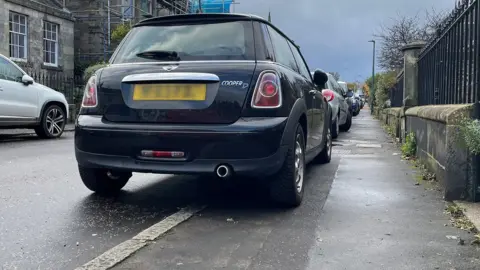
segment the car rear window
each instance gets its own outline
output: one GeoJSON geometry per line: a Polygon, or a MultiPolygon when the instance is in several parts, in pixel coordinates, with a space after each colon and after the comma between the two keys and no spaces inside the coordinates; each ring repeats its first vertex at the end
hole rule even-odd
{"type": "Polygon", "coordinates": [[[158,51],[175,52],[178,57],[176,61],[222,60],[255,60],[253,36],[252,21],[230,21],[228,22],[219,22],[196,24],[186,24],[141,26],[133,28],[127,36],[125,40],[112,60],[112,63],[123,63],[157,61],[163,61],[170,60],[161,55],[146,57],[139,57],[137,54],[144,52],[158,51]]]}

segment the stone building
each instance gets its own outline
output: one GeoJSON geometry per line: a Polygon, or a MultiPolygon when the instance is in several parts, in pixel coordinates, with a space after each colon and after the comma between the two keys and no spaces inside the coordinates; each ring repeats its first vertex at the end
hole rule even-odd
{"type": "Polygon", "coordinates": [[[80,75],[82,69],[92,64],[108,60],[118,44],[111,41],[110,34],[118,25],[124,23],[133,24],[147,17],[158,16],[162,16],[175,13],[187,13],[188,3],[194,0],[63,0],[66,6],[72,13],[75,18],[75,59],[80,75]]]}
{"type": "Polygon", "coordinates": [[[63,3],[56,0],[0,0],[0,44],[0,53],[9,57],[28,72],[44,73],[53,72],[73,75],[74,67],[74,19],[71,13],[63,7],[63,3]]]}

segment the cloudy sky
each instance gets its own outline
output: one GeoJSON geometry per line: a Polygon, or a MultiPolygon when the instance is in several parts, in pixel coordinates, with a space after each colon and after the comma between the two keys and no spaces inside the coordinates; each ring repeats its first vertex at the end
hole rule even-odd
{"type": "Polygon", "coordinates": [[[372,44],[367,42],[373,38],[372,34],[378,31],[379,24],[388,23],[397,13],[409,15],[423,14],[424,10],[433,7],[438,10],[448,10],[454,7],[455,0],[235,0],[240,3],[235,6],[235,12],[242,13],[252,13],[267,18],[269,10],[271,10],[272,22],[283,31],[300,46],[310,68],[321,68],[327,71],[335,71],[340,73],[342,80],[351,81],[362,81],[371,74],[372,60],[372,44]]]}

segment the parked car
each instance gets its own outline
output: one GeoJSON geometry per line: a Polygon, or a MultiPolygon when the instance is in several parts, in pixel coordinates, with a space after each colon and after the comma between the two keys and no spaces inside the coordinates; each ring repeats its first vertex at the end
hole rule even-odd
{"type": "Polygon", "coordinates": [[[354,93],[354,98],[358,101],[359,105],[359,110],[363,109],[364,103],[363,99],[356,93],[354,93]]]}
{"type": "Polygon", "coordinates": [[[353,116],[353,97],[349,90],[346,82],[341,81],[337,81],[337,82],[341,87],[343,90],[343,92],[347,93],[347,95],[346,100],[349,105],[350,111],[351,109],[351,113],[353,116]]]}
{"type": "Polygon", "coordinates": [[[354,104],[354,106],[352,106],[353,115],[354,117],[359,115],[358,114],[360,113],[362,105],[361,102],[360,98],[356,95],[354,94],[352,101],[352,104],[354,104]]]}
{"type": "Polygon", "coordinates": [[[299,49],[290,38],[269,22],[257,16],[234,14],[190,14],[150,18],[137,23],[115,51],[108,66],[97,71],[88,81],[75,129],[75,150],[80,176],[87,188],[101,194],[111,194],[120,190],[135,172],[174,174],[210,175],[223,179],[233,176],[248,176],[267,181],[272,199],[286,206],[299,206],[304,194],[305,165],[312,161],[324,163],[330,162],[332,146],[330,123],[332,110],[317,85],[323,85],[328,78],[324,72],[315,72],[313,79],[299,49]]]}
{"type": "MultiPolygon", "coordinates": [[[[350,110],[350,105],[347,99],[347,94],[343,90],[343,88],[339,85],[331,73],[326,73],[328,79],[326,83],[323,88],[322,93],[332,107],[332,138],[337,138],[341,130],[342,131],[347,131],[350,129],[352,122],[352,114],[350,110]]],[[[322,71],[320,68],[315,71],[322,71]]],[[[312,71],[312,76],[314,74],[312,71]]]]}
{"type": "Polygon", "coordinates": [[[362,89],[359,89],[355,91],[355,94],[358,95],[359,99],[360,97],[361,104],[361,108],[362,110],[366,102],[365,96],[362,89]]]}
{"type": "Polygon", "coordinates": [[[43,138],[57,138],[62,135],[69,115],[68,110],[68,104],[63,94],[38,83],[16,64],[8,58],[0,54],[0,129],[30,128],[34,129],[37,135],[43,138]]]}
{"type": "Polygon", "coordinates": [[[361,103],[358,97],[358,96],[355,95],[353,91],[349,90],[347,93],[347,96],[350,101],[351,107],[350,106],[352,114],[354,117],[358,115],[361,109],[361,103]]]}

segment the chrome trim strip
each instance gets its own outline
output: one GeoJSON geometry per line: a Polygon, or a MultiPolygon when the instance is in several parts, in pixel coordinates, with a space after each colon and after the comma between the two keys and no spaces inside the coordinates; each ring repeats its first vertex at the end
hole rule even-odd
{"type": "Polygon", "coordinates": [[[273,63],[269,61],[265,61],[245,60],[210,60],[208,61],[172,61],[144,62],[138,62],[118,63],[114,63],[109,65],[112,66],[133,65],[162,64],[167,65],[178,64],[199,63],[254,63],[258,62],[273,63]]]}
{"type": "Polygon", "coordinates": [[[127,82],[150,81],[161,81],[176,80],[199,81],[210,81],[219,82],[220,78],[217,75],[209,73],[204,73],[182,72],[169,72],[167,73],[149,73],[128,75],[123,78],[121,82],[127,82]]]}

